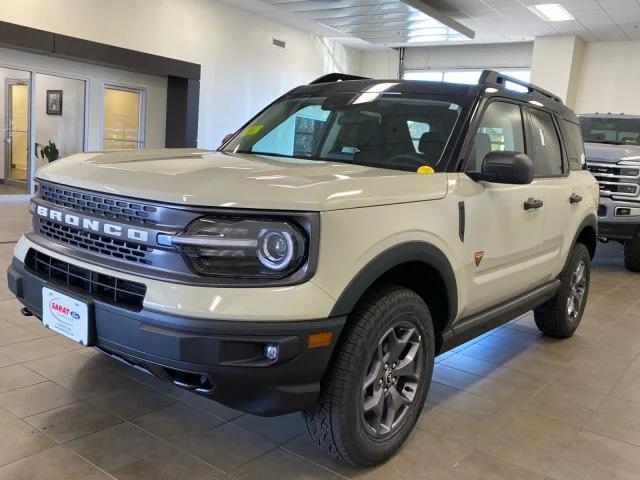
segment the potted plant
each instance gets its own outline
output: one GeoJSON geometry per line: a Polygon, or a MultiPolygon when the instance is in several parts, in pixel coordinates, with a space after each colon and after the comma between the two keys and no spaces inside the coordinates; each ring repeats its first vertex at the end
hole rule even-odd
{"type": "Polygon", "coordinates": [[[35,145],[36,157],[40,156],[42,159],[46,159],[49,162],[56,161],[59,157],[59,151],[55,144],[50,140],[47,145],[42,145],[36,142],[35,145]]]}

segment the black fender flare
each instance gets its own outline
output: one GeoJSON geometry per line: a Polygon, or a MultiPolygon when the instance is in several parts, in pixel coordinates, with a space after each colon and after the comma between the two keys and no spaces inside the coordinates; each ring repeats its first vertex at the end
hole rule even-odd
{"type": "Polygon", "coordinates": [[[438,272],[445,284],[447,293],[448,315],[447,323],[449,326],[457,314],[458,306],[458,294],[456,278],[452,267],[446,255],[438,248],[427,242],[416,241],[399,244],[379,254],[366,265],[350,282],[341,294],[331,312],[330,316],[349,315],[366,290],[372,285],[384,274],[393,268],[402,264],[412,262],[424,263],[438,272]]]}
{"type": "MultiPolygon", "coordinates": [[[[579,236],[581,235],[583,231],[586,227],[592,227],[595,233],[595,243],[597,246],[598,236],[598,224],[596,216],[592,212],[584,218],[575,232],[571,247],[572,249],[578,241],[579,236]]],[[[595,247],[594,250],[595,253],[595,247]]]]}

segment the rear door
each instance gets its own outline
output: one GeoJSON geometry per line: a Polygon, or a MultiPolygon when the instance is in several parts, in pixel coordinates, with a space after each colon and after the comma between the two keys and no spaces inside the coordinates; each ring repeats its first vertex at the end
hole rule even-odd
{"type": "Polygon", "coordinates": [[[545,110],[531,107],[526,107],[527,114],[525,118],[529,132],[531,150],[529,154],[534,163],[535,169],[535,180],[540,192],[545,198],[547,213],[544,220],[543,237],[541,253],[542,267],[552,276],[557,275],[562,268],[564,262],[563,247],[566,241],[566,235],[570,235],[572,242],[576,227],[572,225],[577,221],[573,218],[579,211],[572,199],[583,198],[575,188],[576,184],[570,177],[571,172],[567,160],[567,153],[562,144],[557,117],[553,114],[545,110]]]}
{"type": "MultiPolygon", "coordinates": [[[[465,207],[465,235],[462,243],[466,283],[464,305],[461,316],[467,316],[507,300],[534,288],[545,280],[546,270],[539,265],[545,261],[540,258],[543,230],[547,206],[543,191],[536,180],[528,185],[509,185],[482,181],[476,182],[462,173],[455,192],[465,207]],[[542,208],[525,209],[525,203],[530,199],[542,200],[542,208]]],[[[517,103],[500,100],[489,103],[473,128],[475,137],[469,153],[465,171],[479,171],[485,155],[493,150],[527,152],[522,106],[517,103]]]]}

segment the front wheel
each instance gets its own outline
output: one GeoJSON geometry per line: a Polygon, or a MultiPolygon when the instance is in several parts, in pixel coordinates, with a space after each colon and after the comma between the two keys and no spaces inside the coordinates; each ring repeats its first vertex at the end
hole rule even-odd
{"type": "Polygon", "coordinates": [[[626,269],[635,272],[640,272],[640,236],[636,235],[633,239],[624,243],[624,262],[626,269]]]}
{"type": "Polygon", "coordinates": [[[574,246],[564,268],[560,275],[561,286],[555,296],[546,303],[534,310],[534,316],[537,327],[545,335],[556,338],[567,338],[573,335],[579,325],[583,315],[588,296],[590,279],[590,255],[586,246],[579,243],[574,246]]]}
{"type": "Polygon", "coordinates": [[[427,305],[414,291],[398,286],[383,286],[367,296],[351,315],[336,356],[322,386],[322,391],[316,405],[305,412],[307,430],[313,442],[322,450],[337,459],[361,466],[375,465],[389,458],[401,447],[414,427],[426,397],[433,372],[435,343],[433,324],[427,305]]]}

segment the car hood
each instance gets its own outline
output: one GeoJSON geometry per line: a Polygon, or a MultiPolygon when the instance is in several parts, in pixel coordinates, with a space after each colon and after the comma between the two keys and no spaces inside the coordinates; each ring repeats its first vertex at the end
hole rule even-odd
{"type": "Polygon", "coordinates": [[[585,153],[587,161],[593,162],[612,163],[617,163],[622,160],[633,161],[640,161],[640,146],[634,145],[615,145],[596,143],[585,143],[585,153]]]}
{"type": "Polygon", "coordinates": [[[447,174],[427,175],[334,162],[227,153],[196,149],[150,149],[137,151],[93,152],[77,154],[54,162],[38,170],[37,179],[104,193],[176,204],[204,206],[309,211],[331,210],[436,199],[445,197],[447,189],[447,174]]]}

